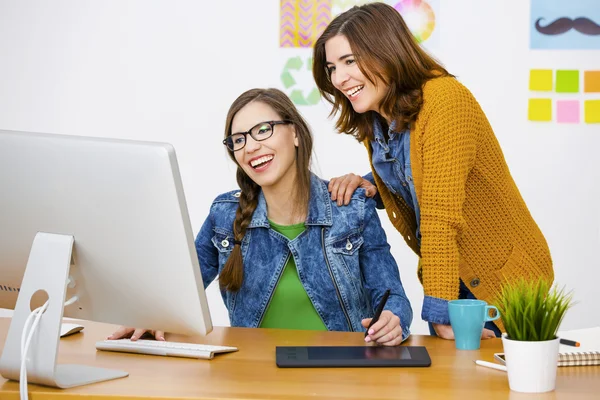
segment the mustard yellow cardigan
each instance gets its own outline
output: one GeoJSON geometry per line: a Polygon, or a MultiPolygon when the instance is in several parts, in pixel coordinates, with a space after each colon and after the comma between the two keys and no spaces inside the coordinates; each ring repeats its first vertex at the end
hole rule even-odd
{"type": "MultiPolygon", "coordinates": [[[[483,111],[469,90],[452,77],[443,77],[429,80],[423,87],[423,106],[410,132],[410,152],[412,171],[420,212],[421,248],[415,239],[416,225],[415,214],[402,197],[391,193],[371,166],[377,187],[390,219],[407,243],[420,257],[418,273],[425,295],[450,300],[458,298],[460,277],[477,298],[493,304],[495,296],[499,294],[503,280],[513,281],[519,277],[537,278],[541,276],[553,280],[553,269],[549,248],[543,235],[533,219],[512,178],[498,142],[483,111]]],[[[371,161],[372,151],[368,138],[365,142],[371,161]]]]}

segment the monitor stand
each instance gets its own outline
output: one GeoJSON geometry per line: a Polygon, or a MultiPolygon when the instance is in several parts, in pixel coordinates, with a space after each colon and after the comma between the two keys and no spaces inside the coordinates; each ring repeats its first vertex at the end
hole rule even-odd
{"type": "Polygon", "coordinates": [[[57,358],[67,285],[72,259],[74,236],[38,232],[35,236],[19,294],[0,362],[0,374],[7,379],[19,381],[20,377],[21,357],[21,338],[26,320],[31,313],[30,300],[35,293],[41,290],[46,292],[49,303],[48,308],[42,316],[30,344],[27,360],[27,381],[31,383],[61,388],[67,388],[129,376],[127,372],[123,371],[79,365],[65,364],[57,364],[57,358]]]}

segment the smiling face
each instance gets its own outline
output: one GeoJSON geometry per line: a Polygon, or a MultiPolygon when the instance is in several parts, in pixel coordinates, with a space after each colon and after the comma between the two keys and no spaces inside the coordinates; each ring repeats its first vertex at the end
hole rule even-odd
{"type": "MultiPolygon", "coordinates": [[[[234,152],[235,159],[244,171],[253,181],[264,189],[277,187],[283,184],[288,185],[295,182],[296,170],[296,149],[298,145],[298,139],[296,135],[294,125],[288,124],[281,124],[272,126],[273,133],[267,140],[257,141],[250,135],[246,135],[246,144],[244,148],[234,152]]],[[[231,134],[246,132],[252,129],[260,134],[261,129],[271,129],[267,123],[264,127],[259,123],[270,121],[282,121],[281,116],[265,103],[258,101],[252,101],[238,111],[232,121],[231,134]]]]}
{"type": "Polygon", "coordinates": [[[336,89],[343,93],[350,101],[354,110],[359,113],[363,113],[369,111],[379,112],[381,102],[385,94],[385,91],[382,83],[377,80],[375,84],[368,80],[359,68],[349,43],[346,37],[342,35],[336,35],[330,39],[325,43],[326,63],[331,82],[336,89]]]}

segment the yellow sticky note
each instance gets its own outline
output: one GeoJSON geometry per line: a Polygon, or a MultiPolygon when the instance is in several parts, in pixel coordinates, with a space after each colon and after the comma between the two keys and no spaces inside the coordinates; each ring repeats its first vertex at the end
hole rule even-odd
{"type": "Polygon", "coordinates": [[[586,100],[584,103],[584,115],[585,115],[584,119],[586,123],[600,123],[600,100],[586,100]]]}
{"type": "Polygon", "coordinates": [[[552,104],[551,99],[547,99],[529,98],[528,119],[532,121],[552,121],[552,104]]]}
{"type": "Polygon", "coordinates": [[[553,70],[541,70],[531,69],[530,72],[529,89],[533,91],[552,91],[553,87],[553,70]]]}

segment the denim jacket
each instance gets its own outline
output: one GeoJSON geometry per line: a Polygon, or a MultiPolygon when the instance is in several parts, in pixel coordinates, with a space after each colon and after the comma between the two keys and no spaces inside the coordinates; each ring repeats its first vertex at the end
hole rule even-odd
{"type": "MultiPolygon", "coordinates": [[[[260,193],[257,207],[241,244],[244,263],[244,279],[239,292],[221,291],[222,297],[227,308],[232,326],[259,327],[287,261],[290,256],[294,258],[299,278],[317,312],[328,329],[334,331],[364,331],[360,320],[372,317],[376,306],[388,287],[391,292],[385,308],[400,317],[403,341],[409,336],[412,319],[412,309],[401,282],[398,267],[392,255],[373,200],[366,197],[364,190],[356,190],[348,206],[339,206],[330,199],[326,182],[312,175],[310,199],[304,232],[292,241],[270,228],[264,194],[260,193]]],[[[239,191],[233,191],[218,196],[212,204],[209,215],[196,238],[196,247],[205,287],[209,285],[221,271],[233,248],[233,223],[238,205],[239,191]]]]}

